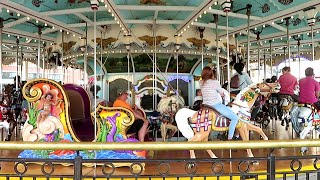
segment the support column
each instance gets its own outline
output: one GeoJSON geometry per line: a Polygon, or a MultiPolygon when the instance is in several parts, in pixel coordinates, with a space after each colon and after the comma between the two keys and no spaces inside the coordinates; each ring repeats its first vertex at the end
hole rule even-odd
{"type": "Polygon", "coordinates": [[[315,55],[314,40],[314,33],[313,26],[315,25],[311,25],[311,36],[312,50],[312,61],[315,61],[315,55]]]}
{"type": "Polygon", "coordinates": [[[266,50],[264,47],[264,65],[263,63],[264,69],[264,82],[266,82],[266,50]]]}
{"type": "Polygon", "coordinates": [[[258,50],[258,82],[260,82],[260,76],[261,78],[260,72],[260,68],[261,64],[260,59],[260,42],[261,41],[257,40],[258,50]]]}

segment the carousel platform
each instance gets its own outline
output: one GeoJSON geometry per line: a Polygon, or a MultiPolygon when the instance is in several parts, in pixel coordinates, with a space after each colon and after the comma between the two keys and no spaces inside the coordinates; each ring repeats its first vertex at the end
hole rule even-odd
{"type": "MultiPolygon", "coordinates": [[[[113,169],[101,166],[82,167],[82,176],[90,178],[91,177],[102,177],[114,170],[108,179],[116,179],[120,178],[127,179],[132,179],[132,174],[134,174],[133,178],[142,179],[159,179],[161,176],[171,180],[180,179],[190,179],[190,177],[201,180],[214,179],[218,179],[222,180],[227,179],[268,179],[266,174],[268,166],[268,160],[263,158],[270,156],[270,149],[257,149],[252,151],[255,156],[261,158],[259,164],[243,163],[246,154],[245,150],[216,150],[212,151],[220,158],[218,165],[213,165],[214,163],[208,161],[209,155],[204,151],[196,151],[196,155],[199,160],[195,172],[188,172],[185,165],[188,164],[189,151],[155,151],[150,153],[146,160],[144,160],[145,165],[143,170],[139,169],[132,170],[130,167],[122,167],[113,169]],[[218,177],[214,177],[218,172],[222,174],[218,177]],[[240,175],[245,174],[250,173],[250,175],[240,175]]],[[[276,179],[287,179],[294,178],[303,179],[307,171],[310,180],[314,175],[312,171],[316,170],[318,162],[319,148],[314,147],[309,149],[305,156],[301,156],[300,148],[286,148],[276,149],[272,151],[272,155],[278,158],[275,165],[277,174],[276,179]],[[285,158],[287,157],[296,157],[294,158],[285,158]]],[[[44,166],[36,164],[27,164],[27,168],[15,166],[16,162],[8,160],[8,158],[15,158],[19,155],[20,151],[0,150],[1,164],[0,179],[7,179],[9,174],[13,175],[9,179],[13,179],[24,176],[24,179],[31,179],[37,177],[36,179],[55,179],[49,177],[61,175],[62,179],[67,179],[73,176],[74,168],[73,166],[54,165],[53,169],[48,164],[44,166]],[[35,176],[41,174],[43,176],[35,176]]],[[[268,129],[264,130],[270,139],[292,139],[291,127],[287,132],[280,122],[275,121],[275,133],[272,132],[270,124],[268,129]]],[[[251,139],[259,140],[259,137],[255,134],[251,134],[251,139]]],[[[15,140],[20,141],[19,137],[14,137],[10,140],[15,140]]],[[[177,137],[173,137],[168,141],[174,141],[177,137]]],[[[217,139],[212,140],[217,142],[217,139]]]]}

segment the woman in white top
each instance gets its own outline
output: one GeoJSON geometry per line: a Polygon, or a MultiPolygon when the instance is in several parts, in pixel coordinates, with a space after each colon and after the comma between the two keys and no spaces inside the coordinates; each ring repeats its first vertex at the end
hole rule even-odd
{"type": "Polygon", "coordinates": [[[201,78],[202,76],[202,81],[200,81],[200,85],[203,99],[203,104],[209,105],[210,106],[217,111],[223,116],[231,120],[229,127],[228,138],[230,141],[233,137],[235,129],[239,118],[230,108],[223,104],[222,105],[222,100],[221,96],[224,96],[223,90],[219,83],[220,82],[215,79],[215,71],[213,70],[209,67],[204,67],[202,71],[201,78]]]}
{"type": "Polygon", "coordinates": [[[236,73],[232,76],[234,76],[238,75],[239,79],[239,87],[237,88],[230,88],[230,92],[233,94],[238,94],[241,90],[245,88],[251,84],[252,84],[252,81],[248,74],[245,72],[243,72],[244,66],[244,64],[242,63],[236,63],[235,65],[234,63],[234,68],[236,71],[236,73]]]}

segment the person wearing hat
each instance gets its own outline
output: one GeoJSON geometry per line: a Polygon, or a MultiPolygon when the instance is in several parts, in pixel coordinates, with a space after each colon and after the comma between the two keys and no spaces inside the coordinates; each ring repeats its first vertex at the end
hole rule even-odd
{"type": "Polygon", "coordinates": [[[318,110],[320,110],[318,99],[320,95],[320,86],[318,82],[314,79],[314,73],[313,68],[309,67],[305,70],[305,73],[306,77],[300,80],[299,83],[300,88],[299,103],[304,103],[311,104],[315,105],[318,110]]]}
{"type": "Polygon", "coordinates": [[[127,102],[128,96],[128,92],[123,89],[118,89],[117,92],[117,98],[113,104],[113,107],[121,107],[126,108],[133,112],[135,119],[134,123],[131,125],[127,132],[127,134],[137,133],[138,134],[138,138],[140,142],[143,142],[146,134],[147,132],[149,122],[148,121],[145,117],[140,114],[138,109],[136,105],[132,108],[127,102]]]}

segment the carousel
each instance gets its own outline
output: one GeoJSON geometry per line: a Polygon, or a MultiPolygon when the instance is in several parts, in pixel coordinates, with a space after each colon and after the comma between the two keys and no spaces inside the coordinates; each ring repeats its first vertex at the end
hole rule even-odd
{"type": "Polygon", "coordinates": [[[0,5],[0,69],[1,109],[0,132],[1,140],[14,147],[15,143],[29,144],[46,143],[54,149],[29,148],[16,150],[0,150],[14,161],[5,162],[0,178],[12,176],[45,177],[103,178],[134,177],[191,178],[195,177],[219,179],[238,178],[273,179],[277,177],[285,179],[291,176],[311,178],[313,173],[318,173],[318,148],[307,144],[303,146],[292,142],[317,141],[320,118],[316,109],[311,106],[294,103],[290,96],[276,97],[280,86],[272,77],[279,78],[282,67],[291,67],[292,73],[298,80],[303,78],[306,67],[314,67],[316,81],[320,79],[319,63],[320,19],[319,0],[111,0],[1,0],[0,5]],[[200,89],[201,74],[204,67],[209,67],[216,72],[216,79],[224,89],[222,95],[223,101],[239,118],[232,148],[215,149],[214,142],[225,143],[230,121],[214,109],[201,103],[196,92],[200,89]],[[253,83],[239,90],[238,94],[232,94],[235,64],[241,64],[253,83]],[[146,135],[130,131],[138,119],[146,119],[146,135]],[[268,144],[269,140],[282,142],[270,147],[251,149],[249,139],[268,144]],[[128,95],[125,101],[131,108],[113,106],[122,94],[128,95]],[[179,143],[194,144],[191,148],[168,150],[170,143],[177,148],[179,143]],[[199,142],[213,144],[200,149],[196,147],[199,142]],[[108,144],[113,147],[123,144],[122,149],[105,148],[108,144]],[[134,144],[145,144],[145,148],[135,148],[134,144]],[[53,144],[66,149],[56,149],[53,144]],[[68,146],[75,143],[75,148],[68,146]]]}

